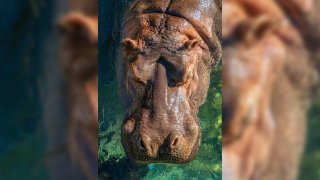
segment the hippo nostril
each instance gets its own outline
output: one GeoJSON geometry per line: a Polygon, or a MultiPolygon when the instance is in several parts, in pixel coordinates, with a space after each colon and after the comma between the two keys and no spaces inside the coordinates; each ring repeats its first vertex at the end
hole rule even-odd
{"type": "Polygon", "coordinates": [[[139,145],[142,149],[146,149],[144,142],[140,139],[139,144],[139,145]]]}
{"type": "Polygon", "coordinates": [[[177,145],[179,144],[179,140],[180,141],[182,140],[180,138],[183,136],[179,133],[172,133],[170,136],[170,148],[174,148],[178,146],[177,145]]]}
{"type": "Polygon", "coordinates": [[[177,145],[178,141],[178,137],[176,137],[172,143],[171,146],[174,147],[177,145]]]}

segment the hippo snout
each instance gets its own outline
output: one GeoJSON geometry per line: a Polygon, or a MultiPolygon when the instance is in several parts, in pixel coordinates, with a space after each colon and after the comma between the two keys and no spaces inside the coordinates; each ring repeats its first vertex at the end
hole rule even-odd
{"type": "Polygon", "coordinates": [[[194,125],[194,124],[187,128],[180,129],[173,129],[169,127],[163,129],[159,128],[153,129],[156,124],[150,125],[152,124],[147,125],[142,121],[136,121],[130,118],[123,124],[122,131],[122,140],[124,145],[124,149],[131,159],[141,163],[157,162],[161,162],[182,163],[187,162],[193,159],[197,151],[199,144],[200,135],[200,131],[199,127],[194,125]]]}

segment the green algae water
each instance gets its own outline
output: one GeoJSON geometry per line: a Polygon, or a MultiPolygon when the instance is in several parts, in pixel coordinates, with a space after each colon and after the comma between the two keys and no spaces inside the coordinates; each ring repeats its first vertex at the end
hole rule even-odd
{"type": "Polygon", "coordinates": [[[222,99],[221,86],[221,65],[220,63],[216,70],[211,75],[211,82],[206,103],[201,107],[198,115],[202,131],[202,138],[200,147],[196,157],[193,161],[185,164],[173,164],[165,163],[149,164],[145,165],[141,164],[136,164],[127,159],[121,143],[121,125],[123,121],[123,110],[119,99],[116,82],[111,82],[101,86],[103,91],[99,92],[100,99],[106,99],[104,103],[99,101],[101,115],[99,122],[99,171],[100,177],[110,177],[116,179],[190,179],[222,179],[221,175],[222,165],[221,159],[222,137],[222,124],[221,103],[222,99]]]}

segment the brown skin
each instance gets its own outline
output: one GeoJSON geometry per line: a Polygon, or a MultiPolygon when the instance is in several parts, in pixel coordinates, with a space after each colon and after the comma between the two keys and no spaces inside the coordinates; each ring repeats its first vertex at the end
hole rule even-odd
{"type": "Polygon", "coordinates": [[[67,89],[66,94],[68,101],[69,124],[67,146],[70,156],[73,162],[82,169],[82,171],[87,179],[97,178],[90,170],[87,154],[83,150],[84,142],[87,149],[89,149],[93,156],[95,156],[98,148],[97,140],[98,124],[98,91],[97,60],[97,48],[98,35],[97,16],[87,16],[79,12],[75,12],[66,15],[61,18],[58,24],[58,28],[60,33],[60,62],[65,76],[67,89]]]}
{"type": "Polygon", "coordinates": [[[227,22],[223,28],[227,29],[223,35],[224,39],[229,43],[224,46],[223,74],[223,179],[282,179],[287,180],[296,179],[301,155],[303,149],[305,129],[306,112],[309,102],[311,89],[315,85],[314,70],[308,59],[308,55],[300,34],[290,23],[288,19],[281,10],[280,6],[273,1],[264,1],[265,5],[261,6],[261,3],[247,0],[227,1],[223,2],[237,13],[242,15],[235,21],[232,16],[232,12],[228,12],[223,15],[223,21],[227,22]],[[239,72],[247,76],[239,76],[233,72],[239,72]],[[262,19],[271,19],[270,23],[262,19]],[[269,59],[271,63],[263,64],[269,59]]]}
{"type": "Polygon", "coordinates": [[[145,1],[140,1],[133,4],[127,15],[123,32],[123,40],[122,59],[119,63],[122,68],[122,86],[128,101],[125,120],[122,129],[122,142],[127,155],[133,160],[144,163],[155,162],[183,163],[192,160],[195,156],[200,143],[201,133],[197,116],[198,110],[205,100],[209,84],[210,69],[220,57],[220,43],[218,38],[219,26],[218,21],[220,14],[219,6],[213,1],[209,1],[208,9],[200,9],[201,1],[191,0],[186,4],[194,4],[185,8],[186,2],[175,1],[154,1],[150,4],[145,1]],[[197,10],[201,10],[201,14],[196,14],[197,10]]]}

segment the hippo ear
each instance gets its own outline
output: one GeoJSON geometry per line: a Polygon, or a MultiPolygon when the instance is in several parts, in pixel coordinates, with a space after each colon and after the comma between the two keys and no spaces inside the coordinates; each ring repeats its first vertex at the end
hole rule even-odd
{"type": "Polygon", "coordinates": [[[201,45],[202,41],[199,39],[191,39],[193,40],[189,40],[185,42],[184,47],[189,50],[191,50],[195,47],[199,45],[201,45]]]}
{"type": "Polygon", "coordinates": [[[134,40],[130,38],[127,38],[122,41],[122,45],[126,47],[127,48],[134,50],[137,50],[142,51],[143,47],[145,44],[145,42],[144,41],[140,39],[138,40],[134,40]]]}

